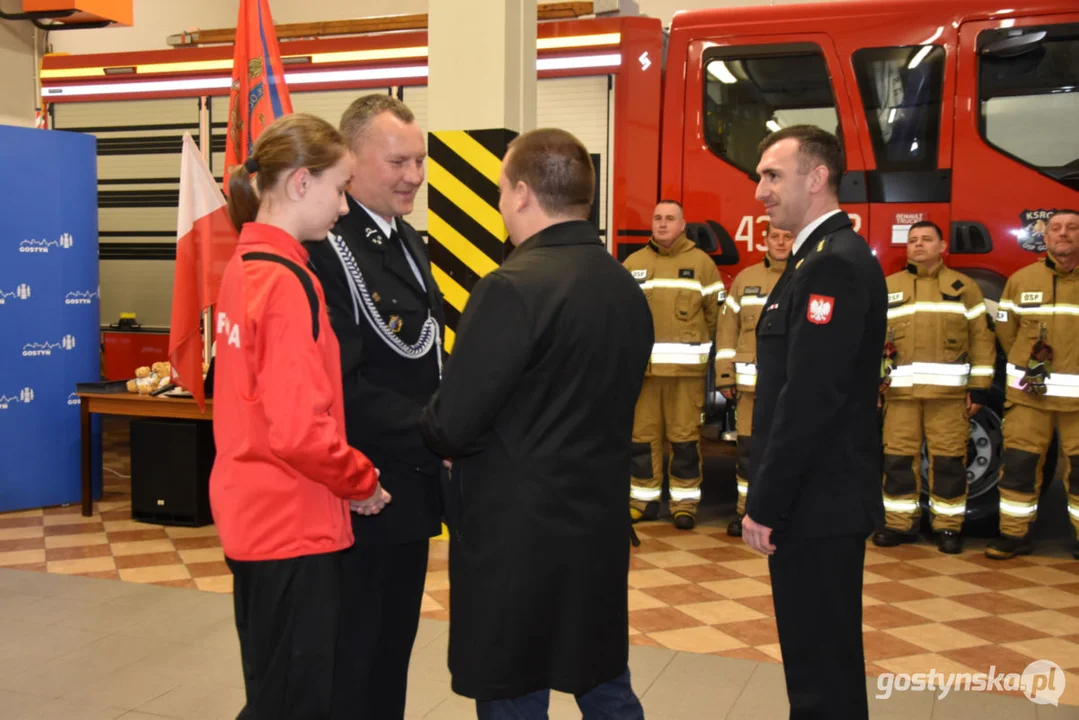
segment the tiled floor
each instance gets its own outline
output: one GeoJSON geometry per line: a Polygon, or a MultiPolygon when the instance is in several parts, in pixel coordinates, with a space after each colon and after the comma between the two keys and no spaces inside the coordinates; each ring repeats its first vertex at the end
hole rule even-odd
{"type": "MultiPolygon", "coordinates": [[[[227,595],[81,577],[0,569],[0,720],[215,720],[235,717],[243,702],[243,680],[230,599],[227,595]]],[[[649,720],[767,720],[788,717],[782,667],[772,663],[635,646],[630,648],[631,679],[649,720]]],[[[972,693],[953,693],[942,699],[925,692],[905,692],[878,700],[875,680],[867,679],[872,720],[1058,720],[1079,717],[1077,707],[1037,706],[1024,699],[972,693]]],[[[407,720],[461,720],[476,717],[473,703],[452,693],[446,664],[448,624],[438,620],[422,620],[410,664],[407,720]]],[[[569,696],[553,694],[550,717],[557,720],[582,717],[569,696]]]]}
{"type": "MultiPolygon", "coordinates": [[[[1064,543],[1041,544],[1036,555],[1004,563],[986,560],[977,541],[969,541],[963,556],[944,556],[925,544],[884,550],[868,547],[864,595],[864,620],[867,674],[931,672],[1019,672],[1036,659],[1051,660],[1065,670],[1067,685],[1062,701],[1079,707],[1079,566],[1064,543]]],[[[765,561],[723,533],[724,519],[712,518],[691,532],[681,532],[662,522],[637,525],[642,545],[633,551],[629,587],[631,642],[634,646],[718,656],[774,666],[780,659],[765,561]]],[[[93,518],[82,518],[75,506],[0,515],[0,567],[93,577],[228,593],[232,583],[213,527],[193,529],[149,525],[131,522],[126,433],[113,425],[106,433],[106,493],[93,518]]],[[[432,544],[422,616],[435,622],[448,619],[447,543],[435,539],[432,544]]]]}
{"type": "MultiPolygon", "coordinates": [[[[227,595],[79,577],[0,569],[0,720],[215,720],[235,717],[243,702],[243,680],[230,599],[227,595]]],[[[788,717],[782,669],[778,664],[633,645],[630,649],[631,679],[649,720],[762,720],[788,717]]],[[[875,680],[867,679],[871,720],[1059,720],[1079,717],[1077,707],[1036,705],[1024,699],[972,693],[952,693],[943,698],[927,692],[906,692],[879,699],[875,680]]],[[[446,664],[448,623],[422,619],[410,666],[406,719],[459,720],[476,717],[473,703],[452,693],[446,664]]],[[[582,717],[570,697],[556,693],[552,698],[550,718],[557,720],[582,717]]]]}
{"type": "Polygon", "coordinates": [[[84,519],[77,505],[0,514],[0,567],[5,567],[172,586],[218,592],[231,592],[232,582],[214,526],[198,528],[169,527],[136,522],[131,519],[130,472],[130,451],[126,423],[109,417],[103,434],[104,496],[95,506],[95,515],[84,519]]]}

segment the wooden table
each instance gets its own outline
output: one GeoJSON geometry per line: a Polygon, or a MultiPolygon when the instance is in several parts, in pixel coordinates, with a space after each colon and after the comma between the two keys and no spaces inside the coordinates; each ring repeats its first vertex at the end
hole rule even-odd
{"type": "Polygon", "coordinates": [[[200,410],[193,398],[176,398],[154,397],[129,393],[102,393],[80,392],[81,432],[82,456],[82,488],[81,493],[82,515],[88,517],[92,515],[92,467],[91,414],[143,417],[208,420],[212,420],[212,400],[207,398],[205,413],[200,410]]]}

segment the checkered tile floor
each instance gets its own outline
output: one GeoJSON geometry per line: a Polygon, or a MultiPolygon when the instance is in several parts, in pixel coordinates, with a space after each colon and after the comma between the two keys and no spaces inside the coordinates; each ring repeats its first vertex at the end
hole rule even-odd
{"type": "MultiPolygon", "coordinates": [[[[969,541],[962,556],[944,556],[927,544],[867,550],[864,595],[864,622],[867,674],[933,672],[1020,672],[1035,659],[1051,660],[1065,670],[1068,684],[1062,701],[1079,706],[1079,565],[1065,545],[1039,547],[1036,555],[1005,562],[989,561],[981,552],[985,542],[969,541]]],[[[631,643],[769,662],[780,661],[766,561],[724,534],[725,523],[707,522],[686,533],[663,522],[638,524],[641,547],[633,549],[629,585],[631,643]]],[[[0,514],[0,566],[193,588],[229,593],[232,583],[214,527],[180,528],[135,523],[130,515],[129,451],[124,423],[105,425],[105,495],[92,518],[83,518],[76,506],[0,514]]],[[[433,539],[422,611],[425,618],[449,619],[448,547],[444,541],[433,539]]]]}

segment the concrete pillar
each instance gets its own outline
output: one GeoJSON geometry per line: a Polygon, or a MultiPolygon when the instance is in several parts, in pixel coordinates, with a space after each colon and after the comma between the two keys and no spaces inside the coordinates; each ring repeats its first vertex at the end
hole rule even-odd
{"type": "Polygon", "coordinates": [[[536,127],[536,0],[434,0],[429,3],[428,172],[428,216],[429,248],[435,277],[446,298],[447,324],[445,347],[451,351],[460,314],[475,283],[502,262],[507,252],[507,235],[498,210],[498,180],[501,161],[509,142],[519,133],[536,127]]]}

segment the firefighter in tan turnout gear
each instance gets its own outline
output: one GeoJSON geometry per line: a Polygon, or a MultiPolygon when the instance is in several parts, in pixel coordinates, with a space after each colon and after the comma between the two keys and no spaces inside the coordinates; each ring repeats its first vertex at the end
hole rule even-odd
{"type": "Polygon", "coordinates": [[[982,292],[971,278],[945,266],[942,256],[946,245],[939,227],[930,222],[919,222],[910,227],[907,246],[908,264],[905,269],[888,277],[888,325],[884,355],[884,462],[883,497],[887,526],[873,535],[875,545],[887,547],[915,540],[921,517],[920,499],[923,438],[927,441],[929,456],[929,506],[940,551],[951,554],[959,553],[967,499],[966,456],[969,434],[969,418],[980,410],[992,381],[995,361],[995,340],[989,325],[982,292]]]}
{"type": "MultiPolygon", "coordinates": [[[[1048,221],[1045,237],[1048,252],[1046,258],[1016,272],[1007,282],[997,311],[996,334],[1007,355],[1007,383],[1004,423],[1003,472],[998,486],[1000,495],[1000,537],[986,548],[989,558],[1006,559],[1032,551],[1028,533],[1037,514],[1043,467],[1054,430],[1058,432],[1065,461],[1064,478],[1068,496],[1068,508],[1073,528],[1079,531],[1079,269],[1079,211],[1056,211],[1048,221]]],[[[1079,541],[1072,552],[1079,558],[1079,541]]]]}
{"type": "Polygon", "coordinates": [[[652,237],[647,246],[629,256],[624,263],[647,297],[653,317],[655,344],[637,404],[633,434],[630,487],[630,511],[633,521],[658,517],[662,489],[664,440],[671,444],[669,469],[670,491],[669,508],[679,529],[691,529],[695,524],[696,511],[701,495],[701,460],[699,444],[707,369],[720,304],[725,300],[725,290],[713,259],[686,237],[683,210],[677,202],[664,200],[657,204],[653,218],[652,237]]]}
{"type": "Polygon", "coordinates": [[[756,382],[756,326],[767,297],[784,271],[791,251],[794,236],[789,232],[770,227],[766,238],[767,252],[763,261],[744,270],[736,277],[721,310],[718,325],[716,345],[716,386],[728,401],[737,398],[736,415],[737,453],[736,463],[737,497],[737,517],[728,525],[727,534],[735,538],[742,535],[741,525],[749,484],[749,469],[754,390],[756,382]]]}

